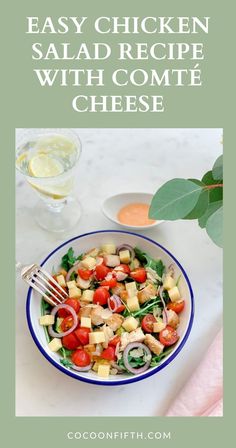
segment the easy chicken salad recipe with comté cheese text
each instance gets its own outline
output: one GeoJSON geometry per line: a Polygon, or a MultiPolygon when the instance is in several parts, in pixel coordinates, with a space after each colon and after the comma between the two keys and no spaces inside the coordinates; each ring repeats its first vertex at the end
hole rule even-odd
{"type": "Polygon", "coordinates": [[[179,338],[177,330],[180,320],[180,314],[184,307],[185,303],[178,286],[180,280],[175,278],[174,265],[165,267],[161,259],[154,259],[137,247],[133,248],[128,244],[124,244],[118,247],[111,243],[107,243],[98,248],[94,248],[83,254],[75,255],[72,247],[62,258],[60,270],[52,275],[57,282],[68,294],[68,298],[64,302],[53,307],[42,298],[41,305],[41,316],[38,321],[44,328],[49,350],[56,352],[60,355],[60,363],[66,368],[83,372],[95,372],[99,377],[107,378],[111,375],[125,374],[136,375],[144,372],[149,368],[157,366],[173,349],[179,338]]]}

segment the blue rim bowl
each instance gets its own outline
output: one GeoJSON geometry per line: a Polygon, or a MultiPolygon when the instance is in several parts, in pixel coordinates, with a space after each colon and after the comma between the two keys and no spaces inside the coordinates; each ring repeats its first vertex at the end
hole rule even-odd
{"type": "Polygon", "coordinates": [[[194,296],[190,281],[184,269],[177,259],[172,254],[172,253],[163,246],[155,241],[145,236],[131,232],[120,230],[101,230],[83,234],[72,238],[60,245],[49,254],[40,264],[42,266],[60,249],[69,244],[82,238],[92,236],[92,235],[114,233],[114,234],[131,235],[143,240],[147,241],[163,251],[170,257],[178,267],[182,274],[188,287],[190,298],[190,312],[188,324],[184,334],[176,350],[161,362],[161,364],[148,370],[142,374],[135,376],[127,376],[127,378],[121,379],[114,381],[108,381],[97,379],[81,376],[78,371],[75,373],[62,365],[58,364],[54,359],[50,357],[36,335],[32,321],[30,308],[32,299],[33,299],[32,294],[33,291],[31,287],[28,289],[26,305],[26,313],[28,326],[32,337],[39,350],[46,359],[59,370],[68,376],[87,383],[105,386],[112,386],[133,383],[147,378],[155,374],[163,369],[171,363],[183,348],[189,336],[193,324],[194,314],[194,296]]]}

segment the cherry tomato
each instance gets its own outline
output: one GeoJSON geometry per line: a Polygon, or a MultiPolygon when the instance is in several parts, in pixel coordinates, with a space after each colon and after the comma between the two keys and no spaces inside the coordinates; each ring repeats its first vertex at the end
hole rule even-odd
{"type": "Polygon", "coordinates": [[[116,309],[116,313],[120,313],[124,311],[125,310],[125,306],[123,305],[119,305],[121,306],[116,309]]]}
{"type": "Polygon", "coordinates": [[[170,326],[166,326],[166,328],[162,330],[159,334],[159,339],[161,343],[165,346],[170,346],[177,342],[177,341],[179,338],[179,337],[175,329],[174,329],[170,326]]]}
{"type": "Polygon", "coordinates": [[[111,346],[116,347],[117,344],[120,343],[121,339],[119,335],[116,335],[108,344],[108,346],[111,346]]]}
{"type": "MultiPolygon", "coordinates": [[[[74,309],[76,313],[78,313],[80,309],[80,304],[78,300],[77,299],[69,298],[63,303],[70,306],[74,309]]],[[[59,309],[58,312],[58,316],[61,317],[65,318],[66,316],[70,315],[69,311],[68,311],[65,309],[59,309]]]]}
{"type": "Polygon", "coordinates": [[[148,314],[142,319],[142,323],[141,325],[143,330],[148,333],[152,333],[153,331],[153,325],[156,321],[157,322],[155,318],[152,314],[148,314]]]}
{"type": "Polygon", "coordinates": [[[80,277],[84,280],[89,280],[89,279],[91,276],[93,271],[92,270],[78,269],[78,273],[80,277]]]}
{"type": "Polygon", "coordinates": [[[71,358],[73,363],[78,366],[81,367],[85,367],[89,365],[91,361],[90,355],[84,350],[82,349],[78,349],[72,354],[71,358]]]}
{"type": "Polygon", "coordinates": [[[79,342],[74,332],[73,332],[68,335],[63,337],[62,340],[62,345],[66,348],[70,350],[74,350],[75,349],[79,346],[79,342]]]}
{"type": "Polygon", "coordinates": [[[98,281],[104,280],[104,279],[109,272],[110,272],[110,268],[109,268],[106,266],[102,264],[97,266],[96,266],[95,270],[95,274],[98,281]]]}
{"type": "Polygon", "coordinates": [[[94,294],[93,299],[93,303],[96,304],[102,305],[106,305],[109,297],[110,297],[109,291],[104,287],[98,287],[94,294]]]}
{"type": "Polygon", "coordinates": [[[81,345],[85,345],[89,344],[89,333],[92,331],[88,328],[84,327],[78,327],[74,332],[76,336],[81,344],[81,345]]]}
{"type": "Polygon", "coordinates": [[[144,268],[140,267],[142,268],[137,268],[133,271],[130,273],[130,277],[136,281],[136,282],[140,283],[144,283],[146,281],[147,277],[146,271],[145,268],[144,268]]]}
{"type": "Polygon", "coordinates": [[[74,320],[72,316],[69,315],[65,317],[62,322],[60,326],[62,331],[62,332],[66,332],[68,330],[73,326],[74,320]]]}
{"type": "Polygon", "coordinates": [[[109,347],[105,349],[101,354],[101,358],[111,361],[114,361],[116,358],[115,351],[115,347],[111,346],[107,346],[109,347]]]}
{"type": "MultiPolygon", "coordinates": [[[[55,285],[52,281],[49,281],[49,282],[56,290],[57,291],[59,292],[57,294],[53,289],[52,291],[55,296],[61,299],[61,295],[63,295],[63,294],[60,288],[55,285]]],[[[57,280],[57,275],[53,275],[54,280],[58,283],[57,280]]],[[[60,287],[65,291],[66,291],[66,287],[62,287],[64,286],[60,287]]]]}
{"type": "Polygon", "coordinates": [[[129,275],[130,273],[130,269],[128,265],[124,264],[120,264],[115,270],[117,271],[121,271],[122,272],[129,275]]]}
{"type": "Polygon", "coordinates": [[[104,280],[101,282],[101,286],[109,286],[107,287],[112,288],[116,286],[117,285],[117,281],[116,278],[112,278],[109,280],[104,280]]]}
{"type": "Polygon", "coordinates": [[[167,305],[167,309],[168,309],[175,311],[178,315],[183,310],[185,305],[185,301],[183,300],[184,301],[176,302],[169,302],[167,305]]]}

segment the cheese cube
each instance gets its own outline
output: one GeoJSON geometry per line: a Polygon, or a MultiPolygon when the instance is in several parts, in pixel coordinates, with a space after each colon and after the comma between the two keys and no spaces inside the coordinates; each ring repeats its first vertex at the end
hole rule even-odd
{"type": "Polygon", "coordinates": [[[69,290],[69,297],[72,298],[80,298],[81,296],[81,290],[79,288],[75,287],[71,288],[69,290]]]}
{"type": "Polygon", "coordinates": [[[65,279],[63,275],[59,275],[56,277],[58,284],[62,287],[66,287],[66,284],[65,279]]]}
{"type": "Polygon", "coordinates": [[[125,263],[126,264],[130,263],[131,259],[130,252],[129,250],[123,250],[119,252],[120,259],[121,263],[125,263]]]}
{"type": "Polygon", "coordinates": [[[129,309],[131,312],[136,311],[140,309],[138,297],[136,296],[134,296],[127,299],[127,305],[129,309]]]}
{"type": "Polygon", "coordinates": [[[44,315],[39,318],[39,321],[40,325],[46,326],[51,325],[53,325],[55,321],[55,317],[52,315],[44,315]]]}
{"type": "Polygon", "coordinates": [[[163,286],[163,287],[165,290],[169,290],[173,288],[174,287],[176,283],[174,279],[174,278],[169,275],[166,275],[164,279],[163,286]]]}
{"type": "Polygon", "coordinates": [[[93,332],[89,333],[89,344],[97,344],[105,342],[105,336],[103,331],[96,331],[98,332],[93,332]]]}
{"type": "Polygon", "coordinates": [[[116,246],[114,244],[110,243],[111,244],[105,244],[101,246],[101,250],[106,253],[109,254],[116,254],[116,246]]]}
{"type": "Polygon", "coordinates": [[[57,352],[61,347],[62,349],[62,344],[61,339],[57,338],[55,338],[48,344],[48,348],[53,352],[57,352]]]}
{"type": "Polygon", "coordinates": [[[67,282],[67,285],[68,289],[75,288],[77,287],[75,280],[67,282]]]}
{"type": "Polygon", "coordinates": [[[93,302],[94,291],[92,290],[84,290],[82,294],[81,300],[87,302],[93,302]]]}
{"type": "Polygon", "coordinates": [[[176,286],[172,288],[168,291],[169,296],[171,301],[174,302],[179,301],[181,298],[179,290],[177,286],[176,286]]]}
{"type": "Polygon", "coordinates": [[[96,267],[96,262],[95,258],[94,258],[90,256],[89,256],[85,258],[81,261],[82,266],[86,269],[90,270],[94,269],[95,265],[96,267]]]}
{"type": "Polygon", "coordinates": [[[125,287],[129,297],[131,298],[137,295],[137,290],[136,283],[134,282],[129,282],[131,283],[126,283],[125,287]]]}
{"type": "Polygon", "coordinates": [[[158,333],[162,331],[166,326],[163,322],[164,321],[160,318],[157,318],[157,322],[154,322],[153,325],[153,331],[154,333],[158,333]]]}
{"type": "Polygon", "coordinates": [[[110,369],[110,365],[99,365],[98,368],[98,376],[106,378],[109,377],[110,369]]]}
{"type": "Polygon", "coordinates": [[[81,327],[91,328],[92,326],[91,322],[91,318],[87,317],[81,317],[81,327]]]}
{"type": "Polygon", "coordinates": [[[128,332],[130,332],[136,330],[138,326],[138,322],[134,317],[130,316],[131,317],[127,317],[124,321],[122,325],[124,329],[128,332]]]}

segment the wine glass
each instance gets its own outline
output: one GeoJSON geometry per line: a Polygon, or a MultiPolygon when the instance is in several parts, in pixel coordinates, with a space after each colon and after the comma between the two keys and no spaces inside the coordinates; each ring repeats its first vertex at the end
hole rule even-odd
{"type": "Polygon", "coordinates": [[[34,216],[37,223],[44,229],[55,232],[60,232],[65,231],[75,226],[81,215],[81,208],[79,202],[72,195],[74,187],[75,175],[76,169],[81,152],[81,143],[76,133],[68,129],[35,129],[31,128],[22,130],[17,142],[16,155],[16,167],[24,176],[29,184],[37,193],[40,199],[34,209],[34,216]]]}

